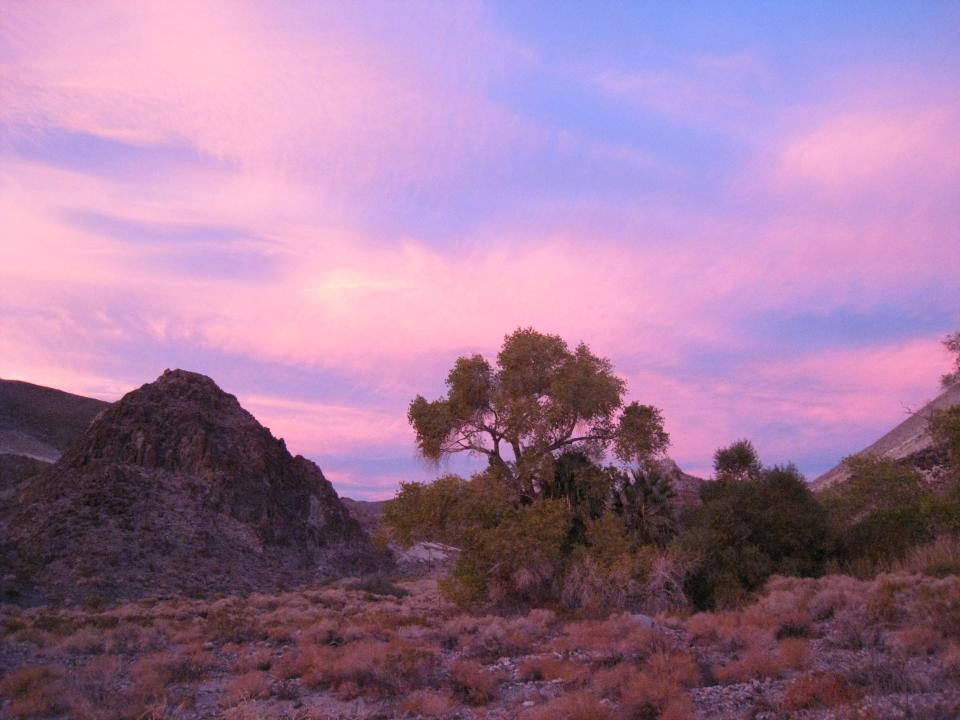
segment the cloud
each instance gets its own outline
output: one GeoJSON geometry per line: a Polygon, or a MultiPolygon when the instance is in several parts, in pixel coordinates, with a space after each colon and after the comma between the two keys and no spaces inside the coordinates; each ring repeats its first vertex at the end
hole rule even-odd
{"type": "Polygon", "coordinates": [[[951,149],[956,147],[960,137],[956,130],[960,116],[954,108],[911,108],[907,111],[891,112],[841,112],[824,120],[813,129],[788,140],[784,149],[779,170],[783,181],[811,185],[833,193],[857,192],[867,189],[875,192],[891,185],[901,192],[904,184],[920,181],[927,185],[932,179],[942,182],[960,173],[960,160],[951,149]]]}

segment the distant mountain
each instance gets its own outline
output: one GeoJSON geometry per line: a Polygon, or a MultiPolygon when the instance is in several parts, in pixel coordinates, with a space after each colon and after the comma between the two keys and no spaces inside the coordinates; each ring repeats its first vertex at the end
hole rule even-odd
{"type": "MultiPolygon", "coordinates": [[[[868,447],[856,454],[869,455],[903,461],[913,465],[932,482],[937,481],[938,469],[942,462],[933,448],[927,425],[931,413],[960,404],[960,384],[955,384],[868,447]]],[[[850,476],[842,462],[812,482],[814,490],[821,490],[845,481],[850,476]]]]}
{"type": "Polygon", "coordinates": [[[76,437],[86,429],[97,415],[108,406],[106,402],[20,381],[0,379],[0,454],[16,454],[47,462],[54,462],[76,437]]]}
{"type": "Polygon", "coordinates": [[[207,376],[178,370],[167,372],[106,408],[53,465],[13,490],[0,493],[0,590],[4,599],[25,603],[60,599],[111,598],[161,594],[269,591],[374,567],[383,561],[316,464],[300,456],[293,457],[284,445],[207,376]]]}

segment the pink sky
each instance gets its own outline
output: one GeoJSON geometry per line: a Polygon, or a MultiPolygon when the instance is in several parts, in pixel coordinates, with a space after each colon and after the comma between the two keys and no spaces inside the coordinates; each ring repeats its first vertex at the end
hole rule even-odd
{"type": "Polygon", "coordinates": [[[934,393],[948,359],[937,342],[960,325],[960,105],[956,4],[886,7],[866,18],[848,10],[581,7],[552,13],[550,4],[404,3],[7,3],[0,16],[0,374],[112,400],[172,366],[208,373],[298,451],[317,460],[343,494],[388,497],[401,479],[429,479],[432,471],[417,463],[404,409],[414,394],[438,395],[447,369],[460,353],[496,351],[505,333],[524,325],[589,344],[629,380],[630,398],[662,406],[674,441],[671,453],[685,469],[707,475],[713,450],[740,437],[751,437],[768,463],[794,461],[811,477],[870,442],[934,393]]]}

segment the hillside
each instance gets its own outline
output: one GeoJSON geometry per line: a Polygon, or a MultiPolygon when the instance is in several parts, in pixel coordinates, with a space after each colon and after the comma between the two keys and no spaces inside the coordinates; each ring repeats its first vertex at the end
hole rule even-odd
{"type": "MultiPolygon", "coordinates": [[[[909,417],[868,447],[860,451],[857,455],[870,455],[897,460],[907,461],[928,473],[938,465],[937,458],[930,458],[931,439],[927,429],[927,423],[931,413],[960,404],[960,384],[955,384],[909,417]]],[[[847,480],[848,474],[842,462],[814,480],[813,486],[817,491],[847,480]]]]}
{"type": "Polygon", "coordinates": [[[108,406],[106,402],[20,381],[0,379],[0,454],[16,454],[47,462],[56,461],[73,440],[88,427],[98,413],[108,406]]]}
{"type": "Polygon", "coordinates": [[[0,586],[4,598],[27,603],[59,598],[134,597],[149,594],[199,594],[281,588],[375,566],[381,561],[358,523],[352,519],[318,466],[301,456],[293,457],[279,440],[209,378],[177,369],[130,393],[106,409],[52,467],[3,497],[0,509],[0,558],[8,571],[0,586]]]}

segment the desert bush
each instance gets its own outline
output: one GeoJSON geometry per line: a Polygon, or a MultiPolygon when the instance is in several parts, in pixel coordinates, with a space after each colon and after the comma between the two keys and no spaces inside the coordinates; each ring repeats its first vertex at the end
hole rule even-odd
{"type": "Polygon", "coordinates": [[[461,553],[453,572],[454,585],[446,587],[454,602],[466,604],[489,600],[501,605],[538,604],[548,603],[557,597],[567,548],[566,543],[571,531],[573,516],[567,504],[561,500],[541,500],[532,504],[510,509],[497,527],[475,531],[461,553]]]}
{"type": "Polygon", "coordinates": [[[696,607],[703,609],[741,604],[774,574],[808,576],[820,573],[829,548],[826,512],[817,501],[796,469],[790,466],[766,469],[758,479],[736,480],[720,480],[705,484],[701,492],[704,504],[692,514],[689,526],[676,542],[679,548],[696,559],[696,568],[688,575],[685,585],[686,594],[696,607]]]}
{"type": "Polygon", "coordinates": [[[375,573],[354,581],[347,586],[349,590],[365,592],[374,595],[398,598],[403,598],[410,595],[409,591],[394,584],[390,577],[384,573],[375,573]]]}
{"type": "Polygon", "coordinates": [[[224,703],[229,706],[250,700],[265,699],[270,696],[270,688],[267,676],[261,672],[251,671],[237,676],[231,679],[226,688],[224,695],[224,703]]]}
{"type": "Polygon", "coordinates": [[[234,670],[244,673],[256,670],[263,671],[269,671],[274,661],[274,655],[273,651],[267,648],[252,647],[242,650],[234,663],[234,670]]]}
{"type": "Polygon", "coordinates": [[[456,705],[454,700],[447,692],[428,690],[418,690],[408,695],[400,702],[399,707],[400,712],[411,715],[430,718],[443,717],[448,717],[456,705]]]}
{"type": "Polygon", "coordinates": [[[174,650],[151,653],[138,658],[131,668],[130,674],[134,682],[133,695],[142,702],[161,697],[171,684],[197,681],[205,677],[212,664],[212,659],[209,654],[199,650],[178,648],[174,650]]]}
{"type": "Polygon", "coordinates": [[[611,705],[606,704],[598,697],[588,691],[578,691],[564,694],[541,705],[528,709],[521,714],[521,720],[557,720],[561,717],[565,720],[617,720],[618,714],[611,705]]]}
{"type": "Polygon", "coordinates": [[[498,685],[505,679],[502,673],[487,669],[477,661],[469,660],[458,660],[451,665],[450,672],[451,682],[455,693],[465,701],[475,705],[481,705],[486,704],[495,698],[498,685]]]}
{"type": "Polygon", "coordinates": [[[549,681],[558,680],[565,684],[579,685],[589,678],[591,673],[590,668],[580,663],[551,656],[533,656],[524,660],[518,667],[518,675],[519,679],[526,682],[533,681],[549,681]]]}
{"type": "Polygon", "coordinates": [[[932,413],[928,421],[929,430],[935,445],[946,457],[948,470],[954,483],[960,482],[960,406],[953,407],[932,413]]]}
{"type": "Polygon", "coordinates": [[[898,562],[894,566],[895,571],[915,573],[937,577],[945,577],[951,575],[960,575],[960,536],[943,534],[932,542],[914,547],[898,562]]]}
{"type": "Polygon", "coordinates": [[[52,666],[24,666],[16,669],[0,680],[0,696],[9,700],[4,713],[12,718],[45,717],[63,712],[65,708],[63,700],[63,687],[60,681],[60,671],[52,666]]]}
{"type": "Polygon", "coordinates": [[[400,640],[388,642],[373,640],[360,640],[337,648],[326,646],[316,647],[305,654],[310,667],[302,674],[305,684],[310,687],[331,687],[341,696],[349,699],[361,695],[376,698],[381,698],[433,685],[437,682],[439,666],[438,654],[432,648],[425,648],[400,640]]]}
{"type": "Polygon", "coordinates": [[[839,675],[816,671],[796,678],[787,684],[781,705],[783,709],[789,712],[795,712],[803,710],[830,709],[856,702],[863,695],[847,679],[839,675]]]}
{"type": "Polygon", "coordinates": [[[673,638],[657,629],[649,627],[628,614],[614,615],[605,620],[587,620],[567,623],[548,646],[553,651],[567,653],[586,653],[592,660],[603,663],[612,664],[627,658],[633,659],[646,657],[656,651],[672,649],[676,643],[673,638]]]}

